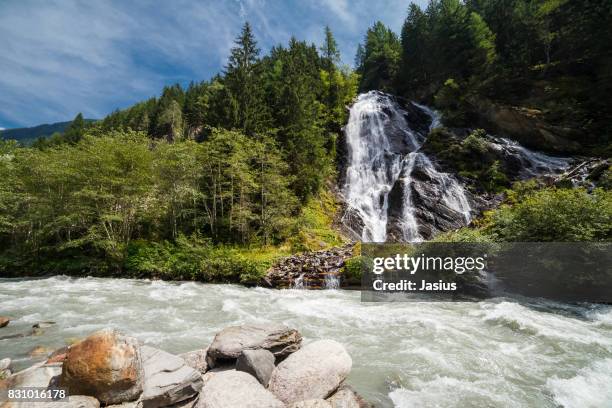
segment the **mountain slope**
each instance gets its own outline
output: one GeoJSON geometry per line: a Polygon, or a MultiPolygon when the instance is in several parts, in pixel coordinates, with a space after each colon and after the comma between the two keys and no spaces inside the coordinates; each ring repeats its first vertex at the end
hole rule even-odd
{"type": "MultiPolygon", "coordinates": [[[[59,122],[51,124],[44,124],[33,127],[8,129],[0,131],[0,138],[7,140],[11,139],[19,142],[24,145],[29,145],[40,137],[46,137],[51,136],[54,132],[63,133],[68,126],[73,122],[71,121],[67,121],[65,122],[59,122]]],[[[85,122],[93,122],[93,119],[86,119],[85,122]]]]}

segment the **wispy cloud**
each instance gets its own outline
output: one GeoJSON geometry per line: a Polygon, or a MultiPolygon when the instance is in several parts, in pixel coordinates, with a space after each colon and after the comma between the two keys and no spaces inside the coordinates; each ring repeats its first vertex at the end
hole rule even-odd
{"type": "Polygon", "coordinates": [[[113,110],[157,94],[165,84],[207,79],[222,69],[233,41],[245,19],[252,23],[261,48],[265,51],[273,45],[286,42],[291,35],[317,43],[321,42],[323,25],[329,24],[336,34],[345,61],[351,61],[357,43],[375,17],[399,30],[407,5],[403,0],[388,0],[374,7],[367,0],[313,0],[309,2],[277,0],[244,0],[222,1],[177,0],[170,2],[146,0],[90,2],[77,0],[6,0],[0,2],[0,120],[4,127],[27,126],[70,119],[81,111],[86,117],[101,118],[113,110]]]}

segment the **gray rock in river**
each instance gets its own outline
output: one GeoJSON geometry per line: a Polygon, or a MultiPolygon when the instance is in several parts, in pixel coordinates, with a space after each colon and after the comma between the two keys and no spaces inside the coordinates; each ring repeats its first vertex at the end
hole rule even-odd
{"type": "Polygon", "coordinates": [[[178,357],[182,358],[188,366],[197,370],[203,374],[208,370],[208,365],[206,359],[208,348],[201,349],[195,350],[178,355],[178,357]]]}
{"type": "Polygon", "coordinates": [[[349,386],[344,384],[331,396],[326,400],[331,404],[332,408],[373,408],[373,406],[365,400],[355,391],[349,386]]]}
{"type": "Polygon", "coordinates": [[[228,360],[232,361],[237,359],[244,350],[266,349],[273,353],[276,359],[283,358],[299,349],[301,344],[302,337],[298,331],[281,324],[264,324],[260,325],[248,325],[227,327],[217,334],[208,349],[207,358],[208,367],[214,367],[219,361],[228,360]]]}
{"type": "Polygon", "coordinates": [[[51,364],[46,364],[43,362],[34,365],[24,370],[17,372],[6,379],[4,384],[7,388],[26,387],[48,387],[50,384],[55,385],[62,371],[62,365],[57,363],[51,364]]]}
{"type": "Polygon", "coordinates": [[[284,404],[279,400],[270,392],[263,387],[253,376],[244,372],[231,370],[221,372],[207,373],[204,379],[205,384],[200,394],[196,408],[284,408],[284,404]]]}
{"type": "Polygon", "coordinates": [[[236,370],[245,372],[252,375],[265,387],[267,387],[270,377],[275,367],[275,357],[270,351],[262,349],[257,350],[243,350],[241,355],[238,357],[236,365],[236,370]]]}
{"type": "Polygon", "coordinates": [[[138,407],[147,408],[152,408],[165,407],[195,397],[202,387],[203,383],[200,372],[188,366],[182,358],[168,353],[164,351],[147,346],[141,346],[141,352],[144,374],[143,392],[138,402],[138,407]]]}
{"type": "Polygon", "coordinates": [[[272,392],[286,404],[309,399],[326,398],[332,394],[348,376],[352,366],[352,359],[341,344],[332,340],[320,340],[308,345],[291,355],[277,366],[273,372],[268,388],[272,392]]]}

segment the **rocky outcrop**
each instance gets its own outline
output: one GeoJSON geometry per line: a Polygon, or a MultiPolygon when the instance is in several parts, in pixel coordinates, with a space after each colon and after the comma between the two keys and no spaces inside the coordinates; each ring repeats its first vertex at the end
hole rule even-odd
{"type": "Polygon", "coordinates": [[[253,350],[262,349],[269,350],[274,355],[276,359],[281,359],[294,352],[300,348],[302,339],[300,333],[296,330],[281,324],[269,324],[265,325],[252,325],[234,326],[226,328],[217,334],[208,349],[207,356],[207,362],[210,367],[235,361],[241,354],[243,350],[253,350]]]}
{"type": "Polygon", "coordinates": [[[284,404],[279,400],[270,392],[264,388],[253,376],[241,371],[229,370],[221,372],[206,374],[205,383],[196,406],[198,408],[225,408],[229,407],[236,408],[283,408],[284,404]]]}
{"type": "Polygon", "coordinates": [[[268,383],[275,366],[275,358],[273,354],[267,350],[260,349],[258,350],[243,350],[236,363],[236,370],[245,372],[252,375],[265,387],[267,387],[268,383]]]}
{"type": "Polygon", "coordinates": [[[0,328],[6,327],[10,322],[10,319],[8,317],[4,316],[0,316],[0,328]]]}
{"type": "Polygon", "coordinates": [[[310,399],[326,398],[334,392],[346,378],[351,370],[352,360],[342,345],[334,340],[320,340],[306,346],[293,354],[278,365],[272,374],[268,388],[280,399],[287,404],[310,399]]]}
{"type": "Polygon", "coordinates": [[[139,345],[136,339],[126,336],[115,330],[107,329],[92,334],[84,340],[70,347],[63,368],[61,379],[61,384],[69,389],[70,394],[93,396],[105,404],[114,404],[136,400],[142,391],[143,371],[139,345]]]}
{"type": "Polygon", "coordinates": [[[327,400],[331,405],[332,408],[373,408],[373,405],[369,403],[353,390],[350,386],[344,384],[331,396],[327,400]]]}
{"type": "Polygon", "coordinates": [[[470,99],[470,103],[478,115],[483,126],[488,128],[496,133],[509,136],[524,145],[531,148],[559,153],[574,153],[580,150],[580,145],[574,141],[584,137],[583,132],[577,129],[553,125],[545,121],[541,111],[527,108],[499,105],[487,100],[470,99]]]}
{"type": "Polygon", "coordinates": [[[266,286],[278,288],[299,288],[316,289],[335,288],[342,283],[341,271],[345,264],[346,260],[353,256],[353,244],[348,244],[344,246],[321,251],[309,252],[290,256],[281,260],[268,270],[267,274],[264,280],[266,286]]]}
{"type": "Polygon", "coordinates": [[[208,370],[208,365],[206,359],[208,348],[196,350],[185,353],[179,355],[179,357],[183,359],[188,366],[196,370],[203,374],[208,370]]]}
{"type": "Polygon", "coordinates": [[[559,186],[584,187],[590,189],[597,187],[604,182],[604,174],[610,171],[611,162],[607,159],[602,159],[592,158],[590,159],[583,160],[571,167],[564,173],[555,177],[552,181],[552,183],[559,186]]]}
{"type": "Polygon", "coordinates": [[[143,390],[137,406],[144,408],[156,408],[169,406],[195,397],[201,389],[203,384],[200,372],[188,366],[182,358],[148,346],[141,346],[141,354],[144,373],[143,390]]]}

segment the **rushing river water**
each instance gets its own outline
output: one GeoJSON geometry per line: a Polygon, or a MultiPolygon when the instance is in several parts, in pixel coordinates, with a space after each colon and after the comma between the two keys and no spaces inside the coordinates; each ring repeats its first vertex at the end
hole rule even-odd
{"type": "Polygon", "coordinates": [[[0,336],[28,331],[35,322],[51,320],[57,322],[38,336],[0,340],[0,358],[11,356],[19,367],[30,366],[29,351],[36,346],[59,347],[71,339],[82,337],[95,330],[110,326],[116,327],[150,344],[175,353],[208,346],[216,332],[226,326],[247,323],[280,322],[300,330],[306,342],[329,337],[345,344],[354,362],[348,382],[377,406],[423,407],[612,407],[612,307],[587,305],[579,307],[549,303],[498,299],[469,303],[422,302],[398,303],[362,303],[357,291],[338,291],[274,290],[226,285],[129,280],[54,277],[40,280],[0,280],[0,315],[8,315],[14,319],[8,327],[0,330],[0,336]]]}

